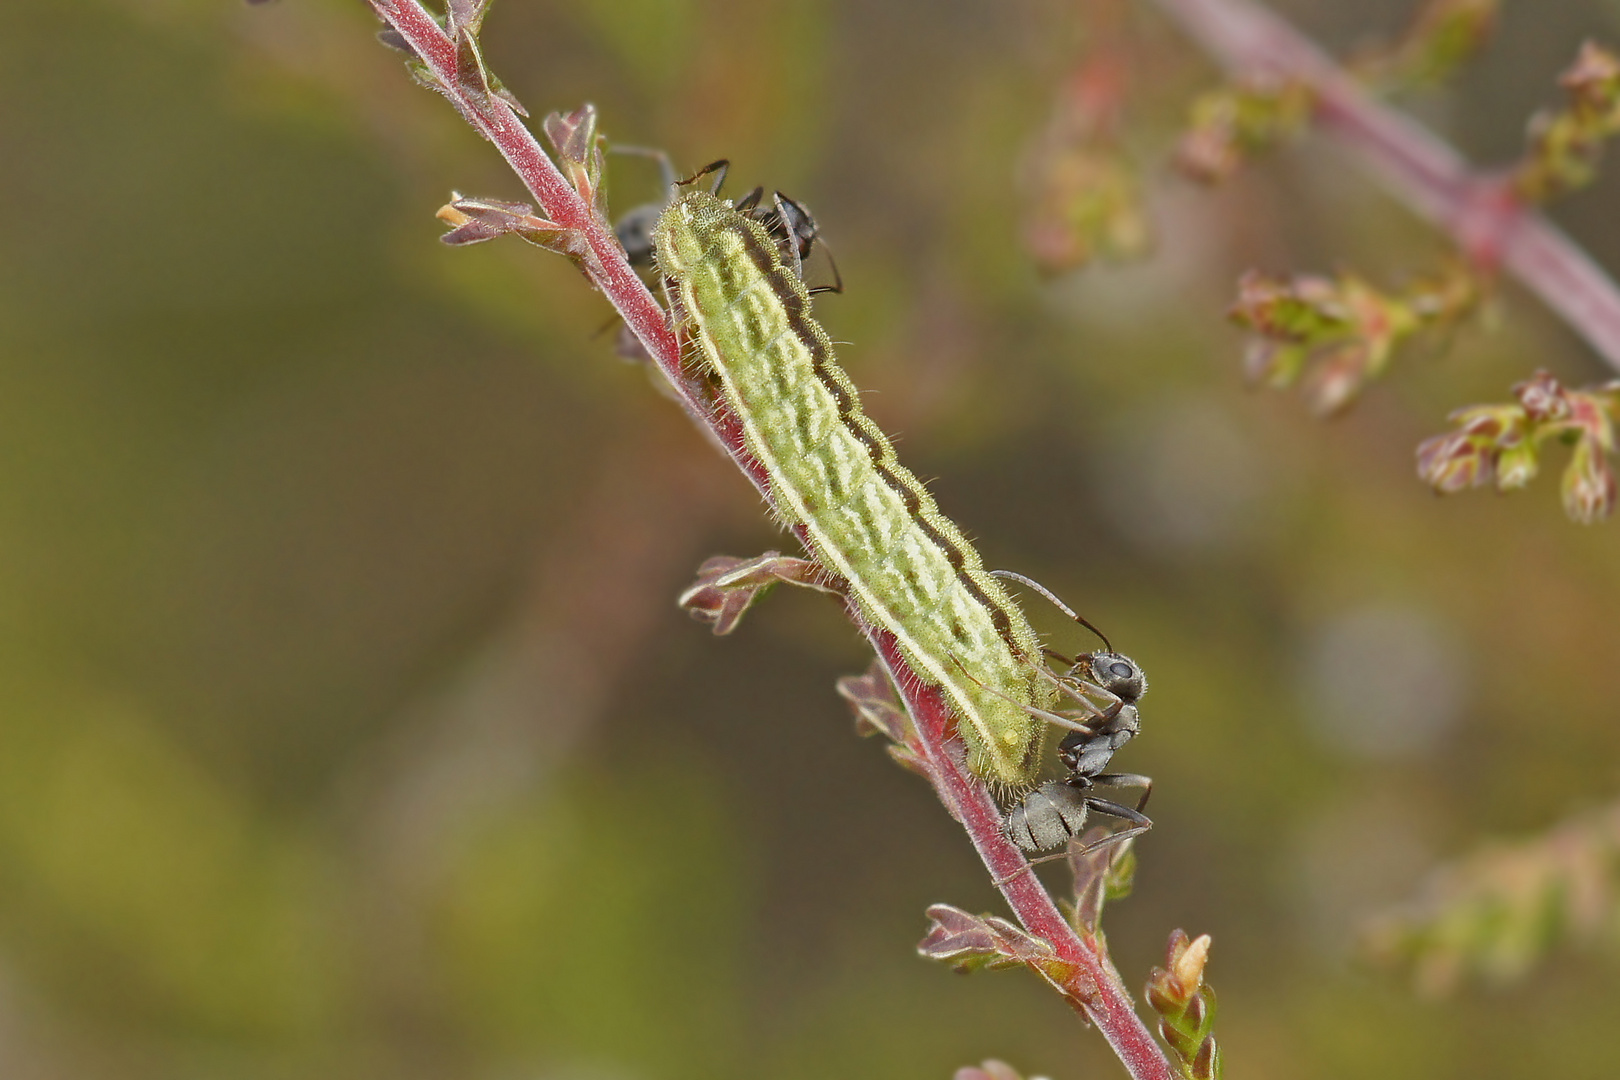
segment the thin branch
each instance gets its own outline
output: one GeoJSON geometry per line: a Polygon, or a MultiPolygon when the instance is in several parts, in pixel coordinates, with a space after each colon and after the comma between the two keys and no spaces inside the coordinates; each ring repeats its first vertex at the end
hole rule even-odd
{"type": "Polygon", "coordinates": [[[1357,155],[1411,209],[1451,235],[1466,256],[1482,268],[1507,270],[1579,333],[1610,366],[1620,372],[1620,289],[1580,246],[1514,193],[1509,174],[1474,171],[1450,146],[1409,117],[1378,102],[1313,42],[1267,9],[1248,0],[1154,0],[1196,41],[1233,74],[1259,72],[1303,80],[1315,90],[1317,125],[1357,155]]]}
{"type": "MultiPolygon", "coordinates": [[[[1065,920],[1020,851],[1002,833],[1000,811],[982,783],[965,771],[953,718],[937,689],[924,684],[908,667],[890,634],[867,624],[852,603],[847,612],[883,660],[914,723],[920,755],[943,802],[962,823],[998,887],[1027,931],[1046,940],[1074,973],[1057,988],[1097,1027],[1136,1080],[1172,1080],[1176,1072],[1135,1012],[1133,1002],[1097,938],[1082,938],[1065,920]]],[[[690,415],[716,439],[765,498],[770,501],[769,476],[746,449],[736,417],[698,396],[682,370],[679,344],[660,306],[629,266],[609,226],[597,220],[506,102],[494,94],[471,93],[457,77],[456,44],[416,0],[368,0],[374,10],[404,38],[464,115],[497,148],[531,192],[547,219],[580,235],[590,254],[579,261],[592,282],[603,291],[673,385],[690,415]]]]}
{"type": "Polygon", "coordinates": [[[1099,1029],[1134,1078],[1168,1080],[1177,1074],[1137,1015],[1130,995],[1100,942],[1089,936],[1082,939],[1065,919],[1019,849],[1002,832],[1002,813],[983,785],[964,770],[959,744],[951,738],[955,720],[937,687],[923,687],[905,663],[892,636],[885,631],[862,626],[886,666],[913,721],[918,743],[911,747],[924,761],[941,799],[963,825],[998,889],[1027,931],[1051,944],[1058,959],[1072,966],[1074,972],[1057,987],[1067,1001],[1099,1029]]]}
{"type": "MultiPolygon", "coordinates": [[[[681,396],[682,403],[695,418],[711,420],[709,406],[694,395],[680,373],[680,348],[660,306],[629,266],[611,230],[595,218],[509,104],[495,94],[473,95],[457,82],[456,46],[430,14],[416,0],[367,0],[380,17],[400,33],[477,130],[495,146],[529,190],[548,219],[580,235],[593,256],[584,262],[586,273],[606,295],[681,396]]],[[[742,448],[740,431],[733,431],[726,445],[733,455],[742,448]]],[[[750,476],[760,486],[763,470],[750,476]]]]}

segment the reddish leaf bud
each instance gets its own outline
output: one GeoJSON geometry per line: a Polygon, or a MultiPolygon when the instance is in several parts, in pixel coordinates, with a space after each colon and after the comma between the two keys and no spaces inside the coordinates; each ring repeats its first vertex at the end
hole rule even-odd
{"type": "Polygon", "coordinates": [[[751,605],[777,583],[786,582],[840,595],[839,589],[829,586],[816,563],[769,551],[752,559],[727,556],[714,556],[700,566],[698,580],[680,595],[678,603],[696,618],[710,623],[716,636],[731,633],[751,605]]]}
{"type": "Polygon", "coordinates": [[[1416,447],[1418,476],[1442,494],[1454,493],[1490,482],[1494,474],[1494,459],[1480,440],[1463,432],[1429,438],[1416,447]]]}
{"type": "Polygon", "coordinates": [[[1006,1063],[992,1059],[985,1061],[976,1067],[971,1066],[958,1069],[952,1080],[1022,1080],[1018,1072],[1006,1063]]]}
{"type": "Polygon", "coordinates": [[[1220,1057],[1218,1047],[1213,1035],[1205,1038],[1191,1064],[1191,1073],[1195,1080],[1216,1080],[1220,1075],[1220,1057]]]}
{"type": "Polygon", "coordinates": [[[1528,419],[1533,422],[1540,423],[1565,419],[1569,414],[1570,406],[1561,384],[1548,371],[1540,370],[1530,379],[1514,385],[1512,391],[1520,402],[1528,419]]]}
{"type": "Polygon", "coordinates": [[[1506,491],[1524,487],[1539,472],[1538,449],[1532,441],[1521,439],[1501,448],[1496,461],[1496,486],[1499,491],[1506,491]]]}
{"type": "Polygon", "coordinates": [[[1168,953],[1169,970],[1176,980],[1179,991],[1184,998],[1191,998],[1202,984],[1203,974],[1212,944],[1212,938],[1207,933],[1189,943],[1184,932],[1178,931],[1179,938],[1173,935],[1168,953]]]}
{"type": "Polygon", "coordinates": [[[1613,512],[1616,496],[1616,481],[1607,457],[1595,438],[1583,436],[1577,440],[1572,458],[1563,475],[1562,494],[1566,513],[1574,520],[1583,524],[1592,524],[1609,516],[1613,512]]]}
{"type": "Polygon", "coordinates": [[[1583,43],[1574,62],[1560,77],[1560,85],[1569,92],[1577,108],[1609,123],[1614,123],[1614,110],[1620,106],[1620,60],[1612,53],[1590,41],[1583,43]]]}
{"type": "Polygon", "coordinates": [[[1373,352],[1366,340],[1348,342],[1321,353],[1303,390],[1310,409],[1318,416],[1327,416],[1340,412],[1352,402],[1366,382],[1373,352]]]}
{"type": "Polygon", "coordinates": [[[881,734],[897,743],[905,741],[907,718],[896,697],[889,676],[879,660],[874,662],[866,673],[860,676],[847,676],[839,679],[836,684],[837,691],[850,705],[855,714],[857,733],[861,735],[881,734]]]}

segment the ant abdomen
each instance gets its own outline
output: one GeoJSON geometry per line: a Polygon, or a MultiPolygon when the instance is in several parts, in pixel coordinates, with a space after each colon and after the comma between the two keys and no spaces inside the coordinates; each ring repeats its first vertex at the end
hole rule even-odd
{"type": "Polygon", "coordinates": [[[1032,791],[1005,816],[1004,825],[1005,834],[1023,851],[1033,853],[1058,847],[1080,833],[1088,816],[1085,793],[1062,781],[1051,781],[1032,791]]]}

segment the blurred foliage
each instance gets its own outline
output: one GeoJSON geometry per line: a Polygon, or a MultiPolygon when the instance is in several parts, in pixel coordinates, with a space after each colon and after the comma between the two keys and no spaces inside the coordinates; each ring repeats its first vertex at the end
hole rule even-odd
{"type": "Polygon", "coordinates": [[[1305,131],[1316,103],[1312,88],[1301,80],[1267,75],[1246,76],[1200,95],[1190,105],[1187,129],[1178,146],[1175,160],[1179,169],[1191,179],[1214,185],[1231,177],[1245,162],[1300,137],[1305,131]]]}
{"type": "Polygon", "coordinates": [[[1251,380],[1281,389],[1304,379],[1303,393],[1316,415],[1331,415],[1348,407],[1371,381],[1383,376],[1397,349],[1422,332],[1446,334],[1481,305],[1480,281],[1465,267],[1456,263],[1439,274],[1418,279],[1396,294],[1381,292],[1354,273],[1345,270],[1332,279],[1306,274],[1283,282],[1252,271],[1240,278],[1237,299],[1228,315],[1233,322],[1256,333],[1245,354],[1245,372],[1251,380]]]}
{"type": "Polygon", "coordinates": [[[1491,484],[1503,492],[1523,487],[1539,472],[1542,444],[1553,441],[1574,447],[1560,484],[1566,514],[1578,523],[1589,524],[1608,518],[1616,500],[1616,482],[1609,459],[1615,450],[1614,419],[1620,387],[1617,381],[1584,390],[1567,390],[1545,370],[1514,386],[1515,404],[1471,406],[1457,411],[1450,417],[1458,431],[1426,440],[1417,447],[1419,475],[1443,494],[1491,484]]]}
{"type": "Polygon", "coordinates": [[[1383,962],[1408,967],[1419,990],[1434,996],[1455,992],[1468,976],[1477,976],[1499,985],[1518,981],[1553,949],[1564,943],[1613,955],[1620,936],[1620,813],[1614,806],[1575,817],[1543,835],[1516,843],[1495,842],[1434,873],[1418,899],[1387,912],[1371,925],[1365,941],[1371,956],[1383,962]]]}
{"type": "MultiPolygon", "coordinates": [[[[634,367],[613,358],[608,311],[564,260],[513,241],[449,249],[432,214],[454,188],[505,201],[524,195],[486,144],[407,78],[351,0],[287,0],[251,8],[192,0],[67,0],[0,7],[0,193],[11,210],[0,259],[0,869],[0,1073],[23,1080],[202,1077],[936,1077],[994,1056],[1026,1075],[1117,1076],[1118,1065],[1034,979],[954,979],[912,953],[929,903],[996,904],[959,833],[922,786],[850,732],[832,683],[869,661],[833,604],[780,589],[719,641],[674,605],[705,557],[783,546],[747,489],[634,367]]],[[[1140,986],[1170,925],[1200,926],[1221,943],[1221,1051],[1256,1078],[1601,1076],[1613,1064],[1600,1017],[1620,1007],[1615,966],[1574,949],[1527,984],[1417,1010],[1402,985],[1348,967],[1355,925],[1484,835],[1535,830],[1616,794],[1614,622],[1620,575],[1608,529],[1575,530],[1524,500],[1435,500],[1411,479],[1411,449],[1459,401],[1487,401],[1539,366],[1577,387],[1605,377],[1542,312],[1510,292],[1500,332],[1384,381],[1332,429],[1242,387],[1222,312],[1243,267],[1346,262],[1383,281],[1434,263],[1433,240],[1309,139],[1213,193],[1152,179],[1156,253],[1141,264],[1044,280],[1019,242],[1027,209],[1017,176],[1086,49],[1102,3],[645,3],[502,1],[484,27],[488,64],[539,115],[594,100],[613,139],[667,148],[681,168],[729,156],[742,189],[763,181],[813,206],[849,289],[817,304],[872,412],[993,564],[1027,572],[1064,596],[1150,672],[1142,731],[1119,764],[1157,780],[1132,898],[1109,906],[1109,946],[1130,983],[1140,986]],[[1433,647],[1346,653],[1340,629],[1374,612],[1433,647]],[[1378,726],[1385,708],[1445,683],[1417,739],[1378,726]]],[[[1445,97],[1445,130],[1474,155],[1505,151],[1582,38],[1620,32],[1612,4],[1504,5],[1499,36],[1445,97]]],[[[1132,145],[1166,146],[1204,63],[1142,7],[1107,4],[1145,98],[1130,114],[1132,145]]],[[[1294,0],[1285,7],[1335,48],[1397,32],[1411,8],[1294,0]]],[[[1557,210],[1598,259],[1620,266],[1614,179],[1603,175],[1557,210]]],[[[610,157],[607,196],[619,211],[657,196],[655,169],[610,157]]],[[[1077,647],[1061,616],[1035,610],[1056,648],[1077,647]]]]}
{"type": "Polygon", "coordinates": [[[1024,243],[1041,271],[1053,274],[1069,272],[1096,260],[1127,261],[1144,256],[1151,241],[1140,171],[1130,159],[1123,142],[1126,126],[1123,110],[1129,83],[1127,51],[1118,34],[1096,33],[1106,41],[1091,47],[1059,88],[1044,133],[1033,141],[1022,165],[1022,186],[1028,199],[1023,232],[1024,243]]]}
{"type": "Polygon", "coordinates": [[[1518,191],[1527,199],[1540,202],[1565,195],[1594,181],[1606,141],[1620,130],[1620,60],[1610,51],[1590,41],[1583,43],[1575,61],[1559,78],[1570,100],[1564,109],[1540,113],[1531,123],[1528,153],[1513,177],[1518,191]]]}
{"type": "Polygon", "coordinates": [[[1486,45],[1496,28],[1501,0],[1423,0],[1399,38],[1386,47],[1374,49],[1356,58],[1352,68],[1370,85],[1384,92],[1432,87],[1450,79],[1486,45]]]}

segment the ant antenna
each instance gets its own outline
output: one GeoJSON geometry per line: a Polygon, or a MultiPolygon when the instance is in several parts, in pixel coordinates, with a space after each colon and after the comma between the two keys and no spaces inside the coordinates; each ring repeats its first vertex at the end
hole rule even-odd
{"type": "Polygon", "coordinates": [[[1013,580],[1033,589],[1073,620],[1093,632],[1103,643],[1108,652],[1114,652],[1107,636],[1087,620],[1075,612],[1049,590],[1037,582],[1024,575],[1009,570],[993,570],[989,572],[992,576],[1013,580]]]}
{"type": "MultiPolygon", "coordinates": [[[[760,208],[765,194],[762,186],[758,186],[732,203],[734,210],[762,224],[775,236],[779,233],[787,255],[791,256],[793,270],[797,276],[803,277],[803,262],[819,240],[824,250],[834,278],[833,284],[813,286],[808,290],[811,295],[827,292],[841,293],[845,290],[841,274],[810,211],[800,203],[778,191],[773,193],[769,210],[760,208]]],[[[687,187],[712,174],[715,178],[709,192],[717,197],[727,177],[730,164],[729,159],[717,159],[685,179],[674,180],[668,166],[668,157],[660,152],[628,147],[619,152],[641,154],[658,158],[672,187],[687,187]]]]}
{"type": "Polygon", "coordinates": [[[678,186],[689,186],[706,176],[712,174],[717,174],[716,179],[711,188],[711,194],[717,194],[724,182],[729,170],[729,159],[717,159],[702,168],[689,177],[675,181],[678,186]]]}

